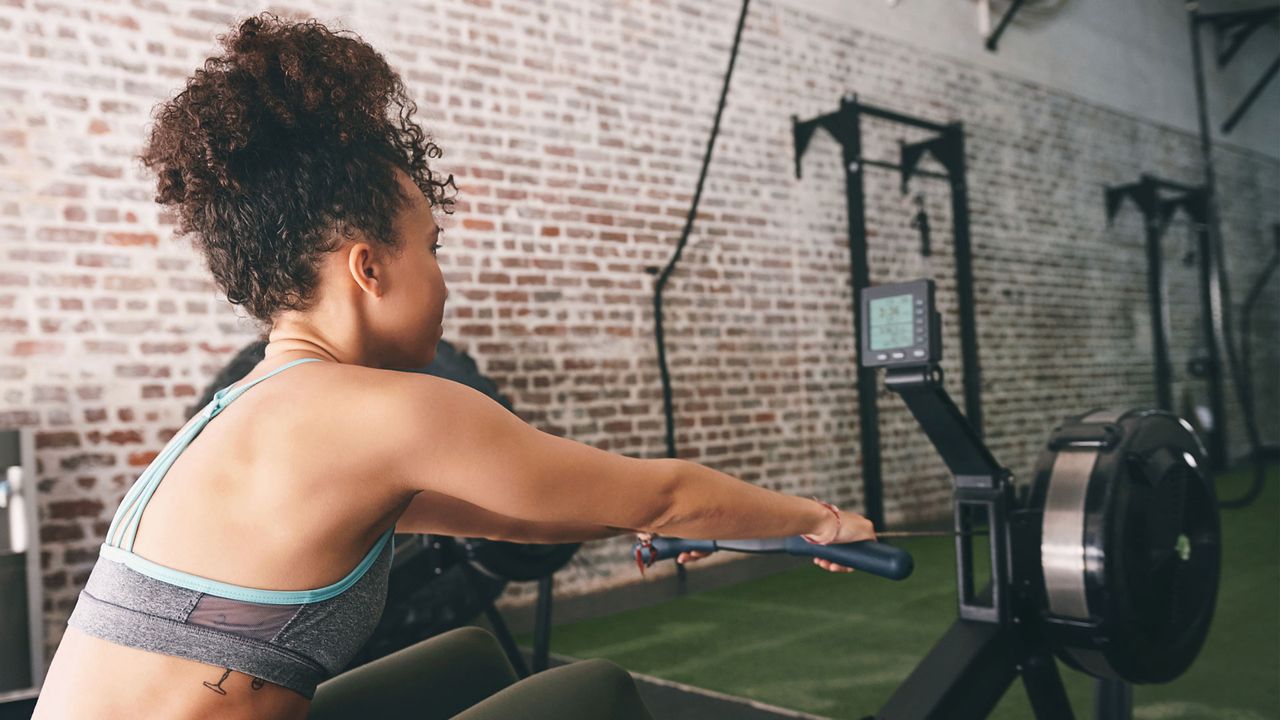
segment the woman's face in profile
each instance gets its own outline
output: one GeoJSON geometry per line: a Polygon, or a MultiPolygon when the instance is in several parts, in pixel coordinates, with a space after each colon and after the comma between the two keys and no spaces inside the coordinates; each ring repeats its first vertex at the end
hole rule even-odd
{"type": "Polygon", "coordinates": [[[389,355],[384,364],[389,367],[418,369],[426,366],[434,359],[438,342],[442,336],[442,318],[448,292],[433,248],[441,230],[434,217],[427,199],[406,173],[397,170],[397,176],[410,200],[393,222],[401,247],[388,261],[388,291],[383,300],[378,325],[389,355]]]}

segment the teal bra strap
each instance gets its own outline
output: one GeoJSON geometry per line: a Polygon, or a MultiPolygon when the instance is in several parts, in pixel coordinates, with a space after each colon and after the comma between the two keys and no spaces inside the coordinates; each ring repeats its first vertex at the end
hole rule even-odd
{"type": "Polygon", "coordinates": [[[307,362],[320,362],[318,358],[302,358],[285,364],[261,377],[241,387],[229,386],[218,391],[211,402],[197,414],[179,434],[169,441],[165,449],[144,472],[127,495],[108,532],[108,544],[113,539],[121,521],[125,522],[122,539],[114,544],[131,552],[143,511],[165,475],[178,456],[211,419],[221,412],[225,407],[253,386],[293,366],[307,362]],[[127,512],[120,514],[127,506],[127,512]]]}
{"type": "MultiPolygon", "coordinates": [[[[144,471],[127,493],[118,508],[108,531],[106,540],[106,544],[118,544],[115,537],[117,530],[125,519],[132,515],[136,508],[135,502],[143,490],[148,486],[157,466],[167,461],[185,432],[185,428],[179,434],[172,438],[162,451],[144,471]]],[[[195,422],[199,420],[198,416],[190,422],[195,422]]]]}
{"type": "Polygon", "coordinates": [[[141,519],[143,510],[153,495],[170,466],[176,461],[177,457],[189,444],[194,437],[208,422],[208,418],[201,418],[196,422],[191,424],[167,447],[167,451],[153,462],[146,473],[147,479],[125,519],[122,538],[118,544],[125,549],[131,551],[141,519]]]}
{"type": "Polygon", "coordinates": [[[252,387],[294,366],[308,362],[323,362],[317,358],[304,358],[292,361],[281,366],[261,377],[241,387],[230,386],[215,393],[214,398],[204,411],[211,418],[216,415],[229,404],[252,387]]]}
{"type": "Polygon", "coordinates": [[[235,600],[265,604],[302,604],[318,602],[338,595],[356,582],[364,575],[394,534],[394,524],[382,534],[359,564],[344,578],[328,586],[309,590],[289,591],[249,588],[204,578],[152,562],[135,554],[104,544],[100,548],[100,555],[110,560],[119,562],[144,575],[178,586],[192,590],[235,600]]]}
{"type": "Polygon", "coordinates": [[[300,591],[284,591],[246,588],[201,577],[155,563],[133,553],[132,549],[143,510],[171,465],[209,421],[229,404],[253,386],[297,364],[320,361],[316,358],[303,358],[288,363],[241,387],[228,387],[218,391],[211,402],[204,408],[175,436],[135,482],[122,502],[107,533],[107,540],[100,546],[100,555],[123,564],[140,573],[186,588],[237,600],[269,604],[294,604],[316,602],[336,596],[362,577],[394,534],[394,526],[385,531],[359,564],[344,579],[325,587],[300,591]],[[121,528],[123,532],[119,542],[112,542],[121,528]]]}

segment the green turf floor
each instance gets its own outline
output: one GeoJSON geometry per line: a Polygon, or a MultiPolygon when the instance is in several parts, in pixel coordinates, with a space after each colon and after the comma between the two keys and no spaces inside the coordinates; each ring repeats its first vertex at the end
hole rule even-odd
{"type": "MultiPolygon", "coordinates": [[[[657,606],[554,628],[551,651],[580,658],[605,657],[633,671],[833,718],[861,718],[876,711],[955,618],[954,563],[950,539],[926,538],[901,542],[915,557],[916,571],[910,579],[897,583],[862,574],[832,574],[813,567],[801,567],[758,580],[688,596],[657,606]]],[[[1223,510],[1223,574],[1216,614],[1207,643],[1194,667],[1170,684],[1135,687],[1135,718],[1169,720],[1273,720],[1280,716],[1280,495],[1274,467],[1262,498],[1248,509],[1223,510]]],[[[1091,718],[1091,680],[1062,666],[1077,718],[1091,718]]],[[[1005,720],[1033,717],[1021,683],[1014,684],[990,717],[1005,720]]],[[[1226,474],[1218,484],[1221,497],[1235,497],[1245,487],[1250,475],[1244,471],[1226,474]]],[[[531,647],[532,635],[516,637],[520,644],[531,647]]]]}

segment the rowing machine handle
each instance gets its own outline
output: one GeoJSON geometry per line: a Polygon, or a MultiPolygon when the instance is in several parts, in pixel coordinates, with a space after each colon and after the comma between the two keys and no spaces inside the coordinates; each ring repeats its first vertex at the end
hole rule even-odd
{"type": "MultiPolygon", "coordinates": [[[[798,556],[818,557],[849,567],[892,580],[903,580],[912,574],[914,567],[913,557],[903,549],[882,543],[870,541],[828,545],[811,544],[798,535],[772,541],[762,541],[760,549],[752,549],[747,552],[785,553],[798,556]]],[[[712,553],[724,549],[736,549],[731,547],[721,548],[715,540],[696,540],[659,536],[651,539],[651,548],[647,552],[639,542],[633,548],[633,554],[640,553],[648,566],[659,560],[675,558],[682,552],[695,552],[712,553]]]]}

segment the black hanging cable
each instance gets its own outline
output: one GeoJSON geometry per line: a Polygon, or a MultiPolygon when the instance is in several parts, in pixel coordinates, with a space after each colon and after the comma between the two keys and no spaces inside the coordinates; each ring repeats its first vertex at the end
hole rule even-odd
{"type": "Polygon", "coordinates": [[[1243,408],[1253,450],[1253,459],[1254,476],[1250,486],[1240,497],[1218,501],[1221,508],[1240,508],[1249,506],[1258,498],[1264,488],[1268,459],[1276,452],[1276,445],[1263,445],[1259,435],[1254,407],[1252,403],[1253,394],[1252,371],[1252,345],[1250,337],[1252,314],[1270,277],[1280,265],[1280,224],[1273,227],[1275,246],[1273,253],[1255,282],[1242,307],[1240,335],[1240,363],[1242,371],[1236,381],[1242,386],[1241,396],[1250,399],[1249,405],[1243,408]]]}
{"type": "Polygon", "coordinates": [[[674,419],[670,374],[667,365],[663,326],[662,297],[667,282],[682,254],[694,222],[725,105],[750,0],[743,0],[743,2],[719,102],[690,209],[679,241],[674,254],[664,269],[659,274],[657,266],[646,269],[652,274],[658,274],[654,298],[655,337],[660,371],[663,387],[664,410],[666,422],[667,457],[676,458],[674,419]]]}
{"type": "MultiPolygon", "coordinates": [[[[1251,332],[1253,311],[1259,302],[1266,285],[1271,276],[1280,266],[1280,223],[1273,226],[1273,250],[1271,256],[1256,279],[1242,306],[1241,315],[1241,361],[1245,368],[1252,368],[1252,351],[1251,332]]],[[[1247,393],[1252,396],[1252,392],[1247,393]]]]}

